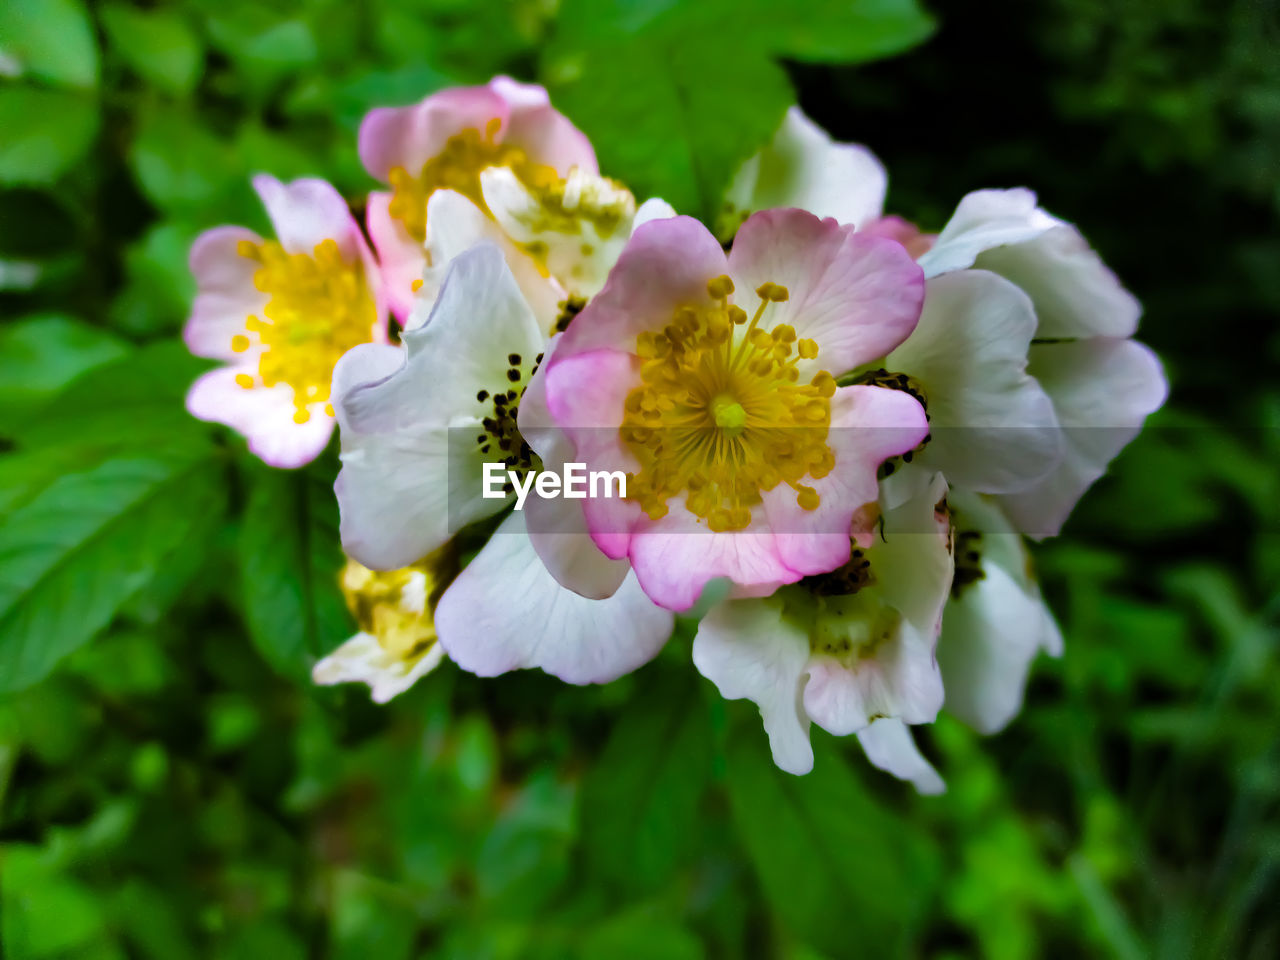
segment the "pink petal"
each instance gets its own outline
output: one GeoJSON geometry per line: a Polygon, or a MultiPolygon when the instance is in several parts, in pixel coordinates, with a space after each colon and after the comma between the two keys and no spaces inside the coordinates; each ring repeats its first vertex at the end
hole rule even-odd
{"type": "Polygon", "coordinates": [[[663,328],[670,320],[677,306],[688,304],[711,304],[706,283],[727,271],[727,260],[718,242],[700,222],[690,217],[682,216],[648,222],[637,228],[610,274],[607,283],[569,327],[557,356],[564,358],[603,347],[634,353],[639,333],[663,328]]]}
{"type": "Polygon", "coordinates": [[[313,254],[316,245],[327,239],[335,239],[345,260],[350,263],[364,256],[366,246],[359,228],[342,196],[326,181],[313,178],[303,178],[285,184],[266,173],[253,177],[253,185],[262,200],[282,247],[289,253],[313,254]]]}
{"type": "Polygon", "coordinates": [[[468,128],[484,133],[491,120],[496,119],[506,126],[510,110],[506,100],[488,85],[445,89],[429,96],[416,105],[399,108],[375,108],[364,117],[359,134],[359,154],[365,168],[374,178],[386,182],[390,169],[399,166],[415,176],[427,161],[441,152],[449,138],[468,128]]]}
{"type": "Polygon", "coordinates": [[[250,389],[241,388],[234,380],[239,372],[253,372],[230,367],[223,367],[201,375],[189,390],[186,402],[188,411],[199,419],[226,424],[246,436],[250,451],[273,467],[294,468],[305,465],[321,453],[327,445],[334,428],[334,418],[323,412],[323,404],[311,404],[309,421],[302,424],[294,422],[293,390],[282,383],[268,389],[260,385],[250,389]]]}
{"type": "Polygon", "coordinates": [[[253,277],[258,265],[253,261],[238,254],[237,246],[242,240],[257,244],[263,240],[250,230],[236,226],[220,226],[204,232],[193,242],[188,262],[197,284],[197,294],[184,331],[184,340],[193,354],[214,359],[241,360],[246,356],[231,350],[231,337],[245,332],[247,316],[261,314],[268,298],[254,287],[253,277]]]}
{"type": "Polygon", "coordinates": [[[510,109],[510,116],[503,133],[503,141],[522,147],[530,160],[551,166],[563,177],[575,166],[591,174],[599,173],[594,151],[588,138],[563,115],[551,107],[545,89],[538,85],[522,84],[501,75],[490,82],[490,87],[506,101],[510,109]]]}
{"type": "MultiPolygon", "coordinates": [[[[546,366],[546,400],[548,409],[572,445],[574,459],[587,464],[589,470],[635,472],[640,465],[621,442],[618,428],[623,419],[625,397],[638,379],[639,360],[628,353],[611,350],[597,350],[577,356],[564,356],[564,349],[570,335],[566,332],[560,340],[554,355],[546,366]]],[[[619,559],[626,556],[632,530],[643,515],[638,504],[632,501],[609,498],[589,498],[582,503],[589,530],[597,546],[610,558],[619,559]]]]}
{"type": "Polygon", "coordinates": [[[369,195],[366,215],[369,234],[377,251],[386,300],[391,311],[402,324],[408,319],[413,307],[413,283],[422,279],[426,261],[423,245],[414,240],[399,221],[391,217],[387,209],[392,196],[385,192],[374,192],[369,195]]]}
{"type": "Polygon", "coordinates": [[[849,560],[850,537],[854,516],[864,505],[876,501],[878,489],[876,475],[880,463],[916,447],[930,431],[923,407],[912,397],[904,392],[871,386],[841,387],[831,401],[831,426],[827,441],[835,457],[835,468],[826,477],[809,483],[821,496],[819,507],[811,512],[800,508],[793,489],[782,484],[765,495],[765,509],[770,528],[776,533],[776,546],[780,559],[789,568],[805,575],[829,571],[849,560]]]}
{"type": "Polygon", "coordinates": [[[767,309],[764,322],[769,327],[782,322],[792,325],[800,338],[813,338],[819,346],[818,359],[802,362],[802,373],[823,369],[838,375],[886,354],[909,336],[918,319],[925,294],[923,273],[901,245],[885,238],[855,233],[831,219],[822,220],[800,209],[774,209],[752,215],[738,231],[729,258],[729,273],[737,286],[735,300],[752,314],[754,290],[768,281],[786,286],[790,298],[767,309]]]}

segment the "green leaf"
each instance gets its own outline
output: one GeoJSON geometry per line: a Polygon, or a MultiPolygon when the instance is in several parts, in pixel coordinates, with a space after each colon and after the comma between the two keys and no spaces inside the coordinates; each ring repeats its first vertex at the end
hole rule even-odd
{"type": "Polygon", "coordinates": [[[111,333],[66,316],[52,314],[28,317],[0,328],[0,435],[11,435],[15,423],[35,410],[75,377],[91,368],[120,357],[126,353],[128,346],[111,333]]]}
{"type": "Polygon", "coordinates": [[[758,25],[761,40],[767,48],[790,59],[834,63],[857,63],[891,56],[907,51],[930,37],[935,28],[935,21],[921,7],[917,0],[810,0],[793,8],[782,9],[770,0],[742,0],[737,6],[736,16],[758,25]]]}
{"type": "Polygon", "coordinates": [[[698,807],[710,777],[712,755],[710,730],[705,705],[691,683],[640,692],[615,725],[604,751],[583,781],[581,802],[582,836],[587,862],[593,870],[628,889],[647,891],[662,886],[697,837],[698,807]]]}
{"type": "Polygon", "coordinates": [[[548,78],[556,102],[593,140],[603,171],[624,181],[641,200],[659,195],[681,212],[709,218],[717,211],[725,188],[738,167],[774,133],[793,97],[785,72],[763,56],[744,56],[730,35],[708,45],[704,36],[655,28],[622,44],[600,45],[552,67],[548,78]]]}
{"type": "Polygon", "coordinates": [[[240,222],[244,214],[254,212],[246,171],[232,144],[207,128],[195,112],[174,107],[158,108],[145,111],[140,122],[140,128],[131,146],[129,157],[134,174],[144,193],[157,207],[196,222],[240,222]]]}
{"type": "Polygon", "coordinates": [[[872,951],[891,956],[903,954],[924,921],[939,874],[938,852],[928,839],[904,819],[878,805],[865,792],[840,755],[816,741],[814,772],[800,778],[784,773],[772,765],[762,732],[747,726],[730,745],[728,760],[728,785],[733,819],[769,902],[784,926],[807,943],[838,956],[872,951]]]}
{"type": "Polygon", "coordinates": [[[257,469],[242,522],[238,545],[245,618],[253,641],[266,660],[282,674],[305,682],[313,660],[356,632],[337,583],[344,563],[337,532],[337,509],[329,478],[302,471],[287,472],[264,469],[257,469]]]}
{"type": "Polygon", "coordinates": [[[680,925],[649,910],[636,909],[617,916],[595,927],[584,938],[579,950],[580,960],[702,960],[705,954],[702,944],[692,933],[680,925]]]}
{"type": "Polygon", "coordinates": [[[6,0],[0,7],[0,55],[15,61],[18,72],[58,85],[86,89],[95,87],[98,81],[99,63],[93,28],[84,6],[77,0],[6,0]]]}
{"type": "Polygon", "coordinates": [[[88,96],[74,92],[8,86],[0,88],[0,130],[6,131],[0,141],[0,184],[51,184],[83,157],[96,138],[99,118],[97,103],[88,96]]]}
{"type": "Polygon", "coordinates": [[[188,268],[188,252],[199,231],[182,223],[164,222],[151,229],[125,252],[127,283],[111,305],[109,318],[116,327],[129,333],[148,335],[164,332],[176,332],[184,323],[195,293],[195,282],[188,268]]]}
{"type": "Polygon", "coordinates": [[[181,13],[168,9],[141,10],[124,4],[114,3],[102,7],[99,15],[113,48],[139,77],[167,92],[180,95],[188,94],[199,80],[204,60],[200,41],[181,13]]]}
{"type": "Polygon", "coordinates": [[[105,628],[125,601],[147,585],[172,553],[182,546],[194,517],[221,509],[225,493],[209,458],[157,454],[110,460],[90,470],[62,476],[8,519],[0,533],[0,690],[19,690],[45,677],[61,659],[105,628]]]}
{"type": "Polygon", "coordinates": [[[136,350],[116,361],[101,364],[85,372],[14,430],[13,436],[24,450],[54,446],[86,446],[110,449],[147,449],[161,443],[165,448],[207,449],[211,428],[188,415],[182,402],[192,381],[209,366],[207,361],[191,356],[182,343],[164,342],[136,350]]]}

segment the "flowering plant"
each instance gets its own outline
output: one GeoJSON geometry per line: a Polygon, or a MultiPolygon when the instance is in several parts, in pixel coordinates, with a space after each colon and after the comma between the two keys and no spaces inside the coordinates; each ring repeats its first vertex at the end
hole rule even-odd
{"type": "Polygon", "coordinates": [[[590,142],[538,87],[499,77],[484,86],[443,90],[410,107],[373,109],[360,126],[359,154],[368,172],[392,188],[368,195],[364,233],[327,183],[256,178],[278,239],[221,226],[199,237],[190,258],[201,289],[186,332],[191,350],[229,363],[197,380],[186,400],[192,414],[233,425],[269,465],[294,468],[319,454],[337,421],[342,465],[335,484],[348,563],[342,583],[362,631],[314,666],[316,682],[366,681],[383,702],[447,659],[481,676],[537,667],[571,683],[606,683],[645,664],[665,646],[678,616],[693,624],[692,664],[726,696],[757,703],[779,768],[802,775],[813,767],[809,725],[858,738],[872,764],[933,793],[944,781],[916,748],[910,731],[948,709],[983,733],[1000,729],[1017,711],[1034,654],[1063,646],[1030,567],[1024,537],[1056,535],[1074,505],[1167,394],[1161,364],[1133,337],[1140,307],[1074,227],[1045,212],[1029,189],[974,191],[935,235],[884,211],[886,172],[865,147],[835,142],[796,107],[731,181],[710,226],[600,174],[590,142]]]}

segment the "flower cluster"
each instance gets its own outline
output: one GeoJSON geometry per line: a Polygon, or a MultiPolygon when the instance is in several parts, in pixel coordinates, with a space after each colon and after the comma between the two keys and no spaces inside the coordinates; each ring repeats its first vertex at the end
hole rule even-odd
{"type": "Polygon", "coordinates": [[[725,696],[757,703],[778,766],[796,774],[812,768],[809,725],[857,736],[871,763],[931,793],[943,782],[915,747],[909,726],[933,722],[942,706],[984,733],[1002,728],[1019,709],[1030,663],[1040,650],[1057,655],[1062,641],[1031,571],[1024,537],[1056,535],[1075,503],[1166,398],[1160,362],[1133,338],[1140,308],[1074,227],[1044,212],[1028,189],[971,192],[936,236],[885,212],[886,173],[870,151],[834,141],[794,107],[775,136],[732,180],[714,229],[599,174],[591,142],[534,87],[500,77],[482,87],[444,90],[409,108],[373,110],[362,123],[358,150],[368,172],[388,187],[368,195],[365,234],[333,187],[316,180],[255,179],[277,237],[222,226],[200,237],[190,255],[200,291],[186,333],[192,351],[227,362],[192,386],[190,412],[235,427],[266,463],[291,468],[313,460],[339,426],[342,466],[335,485],[348,564],[341,581],[362,631],[315,667],[316,682],[367,681],[381,703],[447,658],[481,676],[537,667],[571,683],[603,683],[645,664],[666,644],[676,615],[697,617],[692,662],[725,696]],[[547,494],[539,475],[576,469],[618,481],[620,496],[547,494]],[[490,488],[496,464],[506,486],[490,488]]]}

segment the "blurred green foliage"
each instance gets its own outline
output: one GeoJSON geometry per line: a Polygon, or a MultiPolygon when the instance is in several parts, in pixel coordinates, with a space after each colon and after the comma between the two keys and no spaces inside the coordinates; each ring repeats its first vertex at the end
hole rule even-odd
{"type": "Polygon", "coordinates": [[[935,21],[910,0],[769,4],[759,0],[368,0],[108,2],[5,0],[0,22],[0,538],[0,943],[11,958],[351,957],[636,960],[756,957],[1271,957],[1280,953],[1280,770],[1277,638],[1280,627],[1280,337],[1266,321],[1279,313],[1280,99],[1274,4],[1250,0],[930,4],[940,28],[924,47],[935,21]],[[867,141],[890,167],[892,209],[935,229],[968,188],[1025,184],[1082,227],[1148,307],[1142,334],[1167,360],[1175,398],[1036,560],[1068,639],[1064,659],[1037,664],[1025,712],[1002,736],[983,739],[946,718],[920,739],[950,784],[946,796],[926,799],[868,768],[855,745],[816,734],[818,769],[801,780],[773,769],[752,707],[720,700],[689,664],[687,622],[655,663],[605,688],[572,688],[539,674],[480,681],[446,665],[384,709],[360,689],[312,690],[308,666],[353,630],[338,597],[333,455],[295,474],[266,471],[236,438],[186,416],[181,397],[200,369],[176,339],[192,293],[185,252],[197,232],[222,221],[267,226],[247,181],[252,172],[327,176],[356,202],[371,184],[357,162],[353,138],[363,111],[499,72],[540,80],[595,141],[606,173],[705,216],[733,168],[769,136],[792,97],[839,137],[867,141]]]}

